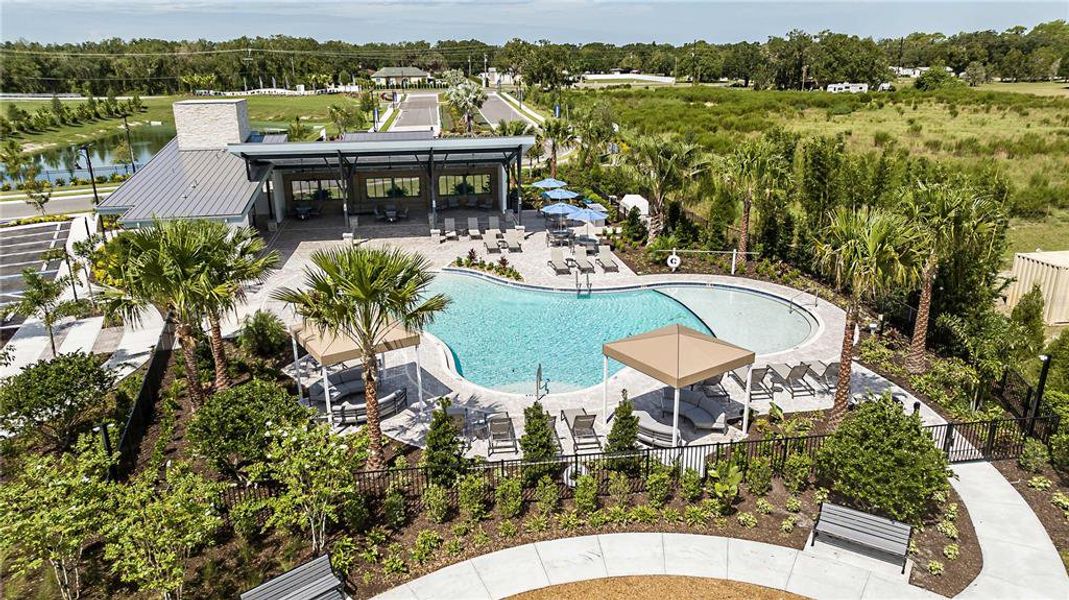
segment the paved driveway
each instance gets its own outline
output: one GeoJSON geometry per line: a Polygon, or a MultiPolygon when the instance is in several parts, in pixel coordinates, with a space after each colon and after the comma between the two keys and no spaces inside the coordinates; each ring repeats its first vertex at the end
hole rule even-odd
{"type": "Polygon", "coordinates": [[[509,121],[521,121],[529,124],[529,121],[525,118],[509,104],[492,92],[487,98],[481,109],[482,114],[488,123],[495,126],[502,120],[509,121]]]}
{"type": "Polygon", "coordinates": [[[390,131],[427,130],[439,126],[438,105],[438,98],[436,94],[410,94],[400,105],[400,113],[390,131]]]}

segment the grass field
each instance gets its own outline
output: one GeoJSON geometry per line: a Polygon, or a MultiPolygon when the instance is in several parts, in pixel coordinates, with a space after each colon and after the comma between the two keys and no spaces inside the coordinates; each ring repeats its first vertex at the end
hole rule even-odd
{"type": "Polygon", "coordinates": [[[1069,98],[1069,83],[1065,82],[1023,82],[1011,83],[992,82],[981,85],[978,89],[985,91],[991,91],[1008,92],[1030,94],[1044,96],[1056,96],[1069,98]]]}

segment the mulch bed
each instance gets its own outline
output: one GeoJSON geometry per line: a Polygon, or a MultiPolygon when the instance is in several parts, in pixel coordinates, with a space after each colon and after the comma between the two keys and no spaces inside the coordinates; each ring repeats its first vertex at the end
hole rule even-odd
{"type": "Polygon", "coordinates": [[[1069,574],[1069,518],[1063,511],[1052,504],[1051,499],[1054,492],[1058,491],[1069,495],[1069,474],[1057,471],[1047,465],[1041,473],[1032,473],[1024,470],[1014,460],[1003,460],[990,463],[996,467],[1025,500],[1038,517],[1061,556],[1067,572],[1069,574]],[[1049,490],[1043,491],[1035,489],[1027,485],[1028,481],[1038,475],[1046,477],[1054,484],[1049,490]]]}
{"type": "Polygon", "coordinates": [[[516,600],[587,600],[594,598],[616,600],[632,600],[636,598],[650,598],[665,597],[681,600],[715,599],[720,600],[787,600],[804,599],[803,596],[755,585],[732,581],[694,577],[670,576],[627,576],[583,581],[548,587],[519,594],[511,597],[516,600]]]}

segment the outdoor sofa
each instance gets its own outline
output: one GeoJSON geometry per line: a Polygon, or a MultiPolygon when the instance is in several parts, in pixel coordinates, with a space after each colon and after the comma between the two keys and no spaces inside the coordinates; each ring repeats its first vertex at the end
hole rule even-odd
{"type": "MultiPolygon", "coordinates": [[[[713,431],[726,432],[728,415],[722,403],[708,398],[704,393],[681,388],[680,393],[679,416],[691,422],[695,429],[713,431]]],[[[665,388],[662,398],[661,407],[662,416],[672,416],[674,408],[674,388],[665,388]]]]}
{"type": "MultiPolygon", "coordinates": [[[[361,401],[356,403],[345,402],[332,406],[333,419],[334,423],[346,425],[354,425],[366,422],[366,403],[361,401]]],[[[401,388],[384,397],[378,399],[379,414],[380,418],[386,418],[396,415],[408,407],[407,388],[401,388]]]]}

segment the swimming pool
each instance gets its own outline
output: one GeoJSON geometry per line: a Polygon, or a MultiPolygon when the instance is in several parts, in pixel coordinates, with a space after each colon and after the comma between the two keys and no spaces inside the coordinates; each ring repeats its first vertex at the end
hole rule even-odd
{"type": "MultiPolygon", "coordinates": [[[[806,341],[816,327],[812,317],[777,298],[760,293],[726,286],[700,287],[666,285],[651,289],[605,292],[579,297],[574,293],[537,290],[499,283],[471,275],[443,272],[432,282],[431,291],[449,296],[453,303],[428,327],[427,331],[448,345],[458,374],[481,386],[506,392],[533,393],[536,370],[540,363],[551,394],[598,385],[602,376],[601,344],[671,324],[681,324],[764,354],[784,350],[806,341]]],[[[610,375],[623,366],[610,360],[610,375]]]]}

